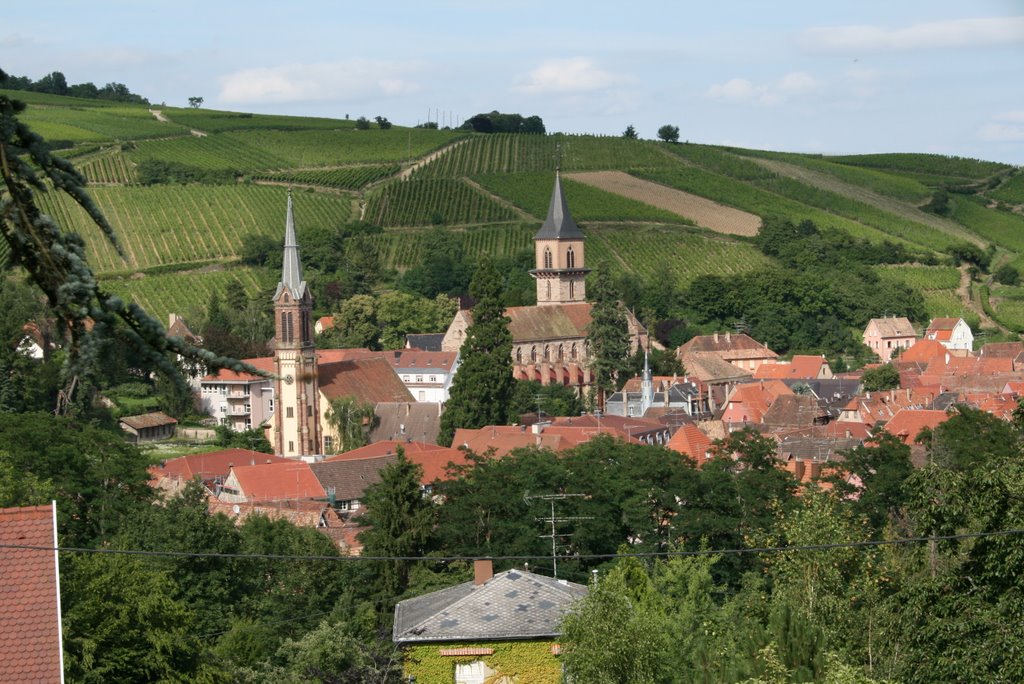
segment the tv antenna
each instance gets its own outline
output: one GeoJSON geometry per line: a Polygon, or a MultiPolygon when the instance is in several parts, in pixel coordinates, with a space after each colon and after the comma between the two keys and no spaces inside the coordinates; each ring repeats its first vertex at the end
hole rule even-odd
{"type": "MultiPolygon", "coordinates": [[[[550,539],[553,568],[553,577],[557,579],[557,562],[559,545],[558,539],[575,536],[571,533],[558,533],[558,527],[559,523],[593,520],[593,516],[557,516],[555,510],[555,501],[562,501],[571,498],[581,498],[589,495],[578,493],[562,493],[534,495],[524,494],[524,500],[528,503],[534,500],[547,501],[550,508],[550,515],[546,517],[536,517],[535,521],[546,523],[550,529],[550,534],[539,535],[543,539],[550,539]]],[[[568,550],[568,545],[564,544],[560,547],[568,550]]]]}

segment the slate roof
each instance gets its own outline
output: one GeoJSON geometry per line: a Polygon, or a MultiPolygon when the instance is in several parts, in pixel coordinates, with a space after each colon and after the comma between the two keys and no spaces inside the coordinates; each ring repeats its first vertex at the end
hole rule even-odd
{"type": "MultiPolygon", "coordinates": [[[[61,652],[60,609],[58,591],[58,565],[53,551],[2,548],[0,552],[0,668],[2,681],[12,683],[61,682],[61,652]]],[[[0,509],[0,544],[32,546],[51,548],[56,543],[53,522],[54,510],[51,505],[30,507],[0,509]]]]}
{"type": "Polygon", "coordinates": [[[559,622],[574,602],[584,597],[588,590],[586,586],[518,570],[509,570],[495,575],[480,585],[469,582],[400,602],[396,606],[393,634],[395,643],[475,641],[480,640],[509,640],[550,638],[560,635],[559,622]]]}
{"type": "Polygon", "coordinates": [[[784,426],[806,426],[814,424],[827,422],[829,415],[828,411],[821,407],[817,399],[813,396],[791,395],[783,395],[778,397],[763,414],[762,422],[767,425],[783,427],[784,426]]]}
{"type": "Polygon", "coordinates": [[[442,351],[442,342],[446,333],[430,333],[426,334],[410,334],[406,335],[406,348],[411,349],[418,349],[424,351],[431,351],[438,352],[442,351]]]}
{"type": "Polygon", "coordinates": [[[584,236],[572,216],[563,192],[559,173],[556,173],[555,182],[547,216],[539,231],[535,236],[533,240],[562,239],[583,240],[584,236]]]}
{"type": "Polygon", "coordinates": [[[325,491],[334,490],[334,496],[337,501],[361,500],[365,491],[370,485],[380,482],[380,471],[397,460],[397,454],[391,454],[346,460],[325,461],[311,464],[310,469],[325,491]]]}
{"type": "Polygon", "coordinates": [[[322,363],[318,366],[320,391],[329,400],[344,396],[351,396],[368,403],[413,401],[413,397],[393,369],[390,362],[382,356],[359,358],[331,363],[322,363]]]}

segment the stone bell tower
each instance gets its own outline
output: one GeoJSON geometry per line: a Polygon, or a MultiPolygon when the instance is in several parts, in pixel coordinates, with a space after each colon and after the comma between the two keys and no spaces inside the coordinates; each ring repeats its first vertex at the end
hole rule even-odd
{"type": "Polygon", "coordinates": [[[546,219],[535,237],[535,268],[529,272],[536,280],[538,305],[564,304],[585,302],[585,278],[590,269],[585,269],[584,248],[584,236],[570,213],[561,185],[560,173],[556,171],[555,185],[546,219]]]}

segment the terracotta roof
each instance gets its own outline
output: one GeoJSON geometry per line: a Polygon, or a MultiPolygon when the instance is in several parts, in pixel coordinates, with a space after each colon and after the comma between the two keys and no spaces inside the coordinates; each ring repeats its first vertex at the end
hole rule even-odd
{"type": "Polygon", "coordinates": [[[793,394],[790,388],[779,380],[768,380],[738,385],[728,399],[723,415],[723,420],[730,422],[738,422],[761,423],[764,414],[779,396],[793,394]]]}
{"type": "Polygon", "coordinates": [[[700,466],[707,460],[707,455],[711,448],[712,441],[693,423],[683,425],[672,437],[666,446],[690,457],[700,466]]]}
{"type": "Polygon", "coordinates": [[[882,318],[874,318],[870,320],[866,328],[868,331],[873,325],[877,335],[882,338],[909,337],[914,337],[916,334],[914,329],[908,318],[904,317],[886,317],[882,318]]]}
{"type": "Polygon", "coordinates": [[[497,574],[479,585],[471,581],[400,602],[396,606],[393,633],[395,643],[477,641],[548,638],[559,635],[561,619],[574,603],[586,595],[588,590],[586,586],[518,570],[510,570],[497,574]]]}
{"type": "Polygon", "coordinates": [[[188,327],[183,318],[171,313],[172,321],[165,332],[168,337],[178,337],[187,340],[193,340],[197,339],[195,334],[188,327]]]}
{"type": "Polygon", "coordinates": [[[177,420],[162,412],[150,412],[152,413],[121,417],[118,421],[136,430],[163,426],[168,425],[177,424],[177,420]]]}
{"type": "Polygon", "coordinates": [[[1000,343],[990,343],[983,345],[979,351],[979,355],[985,358],[991,358],[1002,357],[1014,359],[1019,355],[1024,352],[1024,342],[1004,342],[1000,343]]]}
{"type": "Polygon", "coordinates": [[[254,465],[236,466],[231,471],[240,488],[240,494],[244,495],[246,500],[252,502],[292,499],[302,499],[323,498],[327,495],[307,463],[295,460],[283,462],[266,463],[254,465]]]}
{"type": "Polygon", "coordinates": [[[185,481],[198,477],[204,482],[210,482],[218,477],[226,478],[232,466],[253,465],[269,462],[290,462],[290,459],[241,448],[234,448],[204,453],[188,455],[168,460],[161,465],[154,465],[149,468],[151,479],[150,484],[155,485],[159,479],[164,478],[185,481]]]}
{"type": "MultiPolygon", "coordinates": [[[[267,378],[247,372],[238,372],[226,369],[222,369],[216,373],[210,374],[202,378],[202,382],[249,382],[253,381],[266,380],[267,378]]],[[[242,359],[242,362],[259,370],[266,373],[274,373],[274,357],[258,357],[256,358],[242,359]]]]}
{"type": "Polygon", "coordinates": [[[928,362],[935,358],[944,358],[949,351],[940,343],[933,340],[923,339],[918,341],[900,354],[899,359],[902,362],[914,361],[923,362],[928,362]]]}
{"type": "Polygon", "coordinates": [[[413,398],[386,358],[379,356],[368,358],[362,358],[319,365],[319,380],[321,393],[329,400],[345,396],[351,396],[368,403],[413,401],[413,398]]]}
{"type": "Polygon", "coordinates": [[[753,375],[754,379],[816,379],[822,370],[823,366],[827,365],[827,361],[821,356],[795,355],[791,362],[764,363],[758,366],[753,375]]]}
{"type": "Polygon", "coordinates": [[[396,371],[401,370],[437,372],[449,373],[458,355],[457,352],[425,351],[406,349],[394,352],[392,364],[396,371]]]}
{"type": "Polygon", "coordinates": [[[770,349],[765,345],[755,340],[745,333],[717,333],[712,335],[696,336],[678,348],[677,353],[680,356],[691,353],[712,352],[726,359],[761,359],[777,358],[778,354],[770,349]]]}
{"type": "Polygon", "coordinates": [[[952,331],[962,319],[949,317],[939,317],[931,320],[927,329],[928,332],[943,330],[952,331]]]}
{"type": "Polygon", "coordinates": [[[321,331],[332,329],[334,326],[334,320],[333,316],[323,316],[316,320],[316,323],[319,327],[321,331]]]}
{"type": "Polygon", "coordinates": [[[18,683],[57,682],[62,680],[60,609],[58,590],[58,566],[55,552],[50,550],[56,543],[53,521],[54,511],[52,505],[0,509],[0,544],[43,547],[48,550],[0,548],[0,665],[3,682],[18,683]]]}
{"type": "Polygon", "coordinates": [[[591,303],[576,303],[574,304],[558,304],[539,306],[508,307],[504,313],[510,320],[509,329],[515,342],[585,337],[591,320],[591,303]]]}
{"type": "Polygon", "coordinates": [[[451,462],[462,465],[467,463],[466,454],[462,450],[419,442],[406,442],[394,440],[389,440],[370,444],[360,448],[326,458],[326,463],[384,456],[396,455],[399,447],[403,449],[407,460],[419,465],[424,469],[421,484],[428,484],[438,479],[447,479],[447,465],[451,462]]]}
{"type": "Polygon", "coordinates": [[[933,429],[950,417],[945,411],[931,410],[900,409],[893,418],[886,423],[885,430],[907,444],[913,443],[916,438],[925,427],[933,429]]]}
{"type": "MultiPolygon", "coordinates": [[[[608,416],[602,419],[600,429],[593,423],[580,423],[539,426],[489,426],[475,430],[460,428],[456,430],[453,440],[453,445],[466,448],[475,453],[481,455],[493,452],[494,457],[501,457],[518,448],[536,447],[549,449],[557,452],[573,448],[592,439],[598,434],[606,434],[629,441],[638,442],[634,436],[631,440],[627,432],[605,418],[622,418],[608,416]]],[[[640,424],[638,419],[627,419],[640,424]]],[[[633,430],[634,435],[641,431],[633,430]]],[[[659,424],[659,428],[663,430],[664,426],[659,424]]]]}

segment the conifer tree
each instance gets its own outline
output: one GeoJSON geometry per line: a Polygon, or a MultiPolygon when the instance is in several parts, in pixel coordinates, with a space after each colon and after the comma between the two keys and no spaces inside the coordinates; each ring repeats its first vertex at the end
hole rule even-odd
{"type": "Polygon", "coordinates": [[[475,428],[505,423],[514,387],[511,358],[512,340],[502,299],[503,280],[490,258],[485,258],[476,270],[469,291],[478,300],[473,309],[473,323],[468,327],[465,341],[461,349],[461,360],[441,422],[439,444],[451,445],[456,428],[475,428]]]}
{"type": "Polygon", "coordinates": [[[587,330],[592,381],[592,392],[598,407],[603,408],[605,395],[617,389],[618,375],[627,362],[630,349],[627,321],[623,305],[618,299],[607,265],[602,265],[595,270],[587,288],[589,298],[592,302],[591,321],[587,330]]]}

